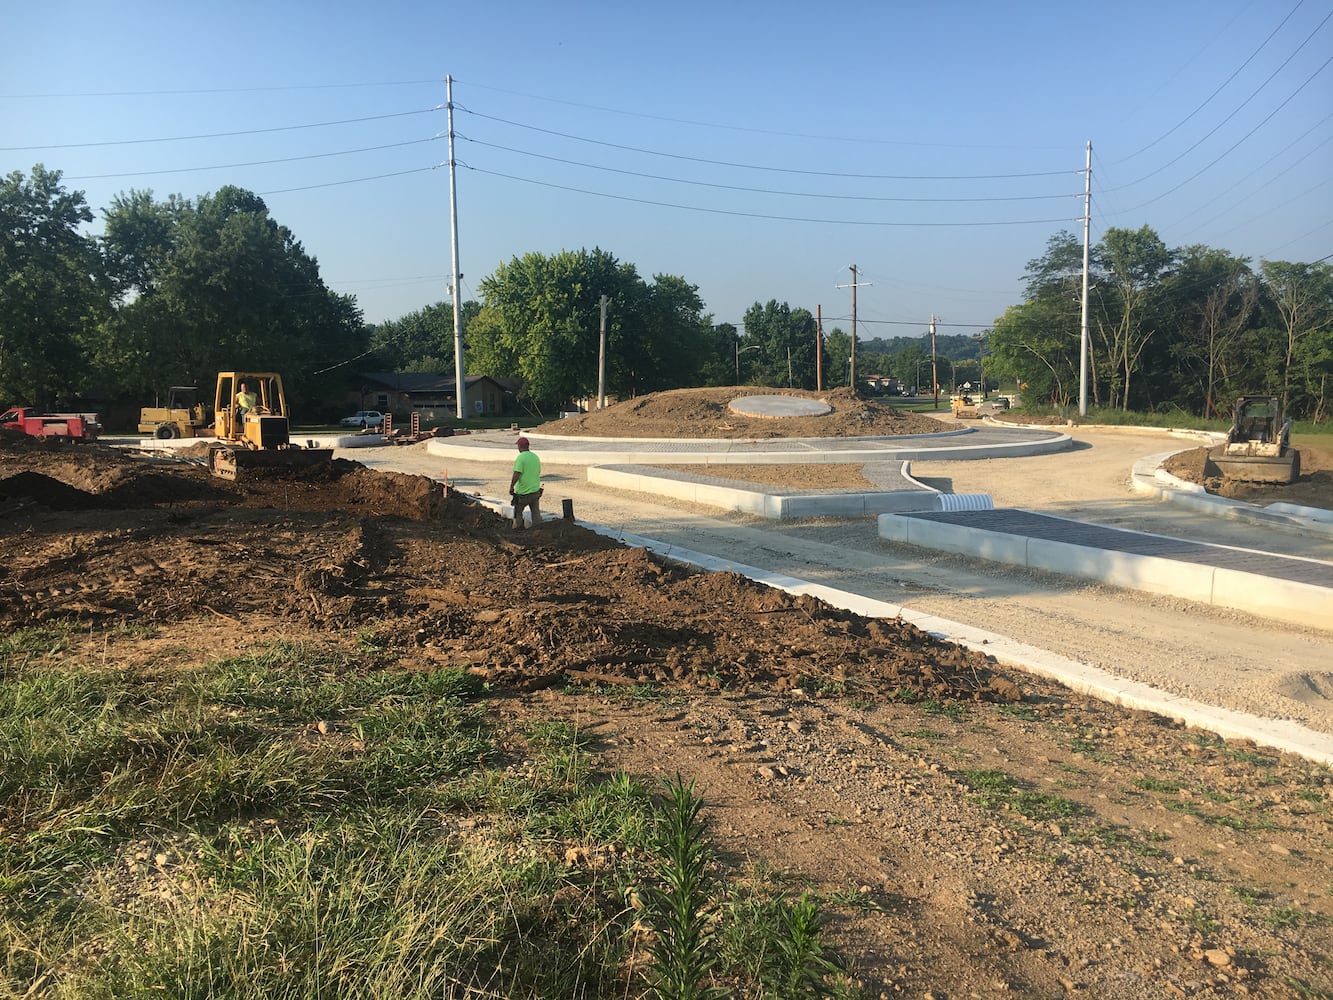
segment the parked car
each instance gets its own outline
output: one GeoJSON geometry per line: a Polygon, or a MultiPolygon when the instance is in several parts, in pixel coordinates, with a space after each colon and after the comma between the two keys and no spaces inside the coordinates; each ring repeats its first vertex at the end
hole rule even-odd
{"type": "Polygon", "coordinates": [[[364,429],[368,428],[379,429],[383,427],[384,415],[379,411],[367,411],[363,410],[341,419],[340,424],[345,427],[356,427],[364,429]]]}

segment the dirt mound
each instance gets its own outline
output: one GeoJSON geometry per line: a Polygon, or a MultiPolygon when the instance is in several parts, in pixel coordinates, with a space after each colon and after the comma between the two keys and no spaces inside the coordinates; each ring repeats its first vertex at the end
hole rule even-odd
{"type": "Polygon", "coordinates": [[[1259,504],[1281,502],[1333,510],[1333,453],[1309,446],[1301,447],[1301,476],[1291,484],[1250,483],[1224,479],[1215,465],[1208,460],[1209,448],[1205,446],[1185,451],[1172,456],[1161,467],[1183,481],[1202,485],[1207,492],[1218,496],[1259,504]]]}
{"type": "Polygon", "coordinates": [[[497,682],[525,690],[569,681],[616,685],[651,681],[718,690],[750,687],[836,689],[874,700],[910,693],[921,697],[1002,700],[1018,697],[1015,685],[993,676],[985,657],[945,644],[904,623],[867,622],[807,598],[790,597],[731,574],[698,575],[559,520],[536,532],[515,534],[499,516],[426,477],[375,471],[345,460],[232,483],[210,476],[200,463],[149,464],[103,448],[0,454],[0,495],[27,503],[12,515],[0,539],[0,619],[13,625],[56,619],[182,622],[211,613],[243,622],[278,617],[292,626],[326,629],[370,627],[382,643],[440,663],[461,663],[497,682]]]}
{"type": "Polygon", "coordinates": [[[905,411],[875,400],[864,398],[845,387],[819,393],[803,390],[746,386],[665,391],[617,403],[600,410],[546,423],[532,429],[540,434],[640,438],[731,438],[756,439],[809,437],[890,436],[941,433],[940,422],[923,415],[905,411]],[[746,416],[727,409],[731,400],[752,395],[782,395],[821,400],[831,407],[830,412],[819,416],[766,418],[746,416]]]}

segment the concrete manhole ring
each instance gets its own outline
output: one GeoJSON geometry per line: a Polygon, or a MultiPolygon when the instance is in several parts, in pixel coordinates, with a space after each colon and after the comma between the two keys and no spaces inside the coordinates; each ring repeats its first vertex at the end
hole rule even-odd
{"type": "Polygon", "coordinates": [[[771,418],[819,416],[831,412],[831,406],[822,400],[801,397],[780,395],[753,395],[734,399],[727,405],[730,411],[750,417],[771,418]]]}

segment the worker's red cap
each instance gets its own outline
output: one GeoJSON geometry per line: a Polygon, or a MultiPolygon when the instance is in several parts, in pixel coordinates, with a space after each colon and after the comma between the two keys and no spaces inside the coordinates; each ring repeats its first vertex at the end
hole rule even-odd
{"type": "Polygon", "coordinates": [[[529,440],[525,437],[520,437],[515,441],[515,445],[521,449],[528,448],[529,446],[529,440]]]}

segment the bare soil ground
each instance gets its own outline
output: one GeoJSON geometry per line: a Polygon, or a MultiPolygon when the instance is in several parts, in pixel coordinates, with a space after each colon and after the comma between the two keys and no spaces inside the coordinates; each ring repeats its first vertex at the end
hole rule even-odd
{"type": "Polygon", "coordinates": [[[1333,508],[1333,453],[1306,445],[1298,449],[1301,455],[1301,470],[1299,478],[1289,485],[1244,482],[1225,479],[1208,459],[1209,448],[1202,447],[1182,452],[1173,456],[1163,465],[1164,469],[1182,480],[1202,485],[1211,494],[1258,504],[1281,502],[1327,509],[1333,508]]]}
{"type": "Polygon", "coordinates": [[[535,531],[514,532],[496,515],[422,477],[379,472],[340,459],[321,474],[229,485],[195,465],[151,463],[105,447],[47,447],[18,438],[0,444],[0,489],[9,515],[0,531],[0,619],[7,629],[44,622],[78,622],[89,661],[131,665],[184,645],[218,656],[267,637],[355,643],[368,633],[412,668],[464,664],[497,684],[494,711],[503,718],[563,718],[598,736],[609,764],[645,775],[683,774],[705,795],[711,836],[725,864],[774,868],[841,900],[832,929],[871,996],[1331,996],[1333,986],[1333,774],[1296,757],[1217,740],[1156,717],[1081,698],[1052,683],[1005,673],[986,657],[944,643],[900,621],[867,620],[727,574],[692,574],[559,520],[535,531]],[[644,682],[661,686],[655,698],[636,696],[644,682]]]}

